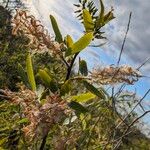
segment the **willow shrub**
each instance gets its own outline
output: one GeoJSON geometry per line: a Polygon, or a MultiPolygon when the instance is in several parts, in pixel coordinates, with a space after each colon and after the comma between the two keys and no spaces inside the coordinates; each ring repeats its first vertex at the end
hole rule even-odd
{"type": "Polygon", "coordinates": [[[63,37],[56,20],[54,16],[50,15],[50,19],[55,35],[55,40],[50,37],[47,31],[35,17],[29,15],[24,11],[18,11],[13,20],[13,34],[17,35],[23,33],[29,38],[29,49],[26,61],[26,68],[19,63],[19,75],[22,79],[22,83],[19,85],[20,89],[18,92],[12,92],[8,90],[1,91],[4,96],[8,97],[13,109],[9,109],[11,112],[6,111],[2,112],[1,119],[8,113],[12,117],[4,121],[11,126],[10,127],[7,124],[6,127],[1,126],[1,135],[2,140],[0,142],[2,148],[7,148],[11,145],[16,149],[60,149],[111,149],[117,145],[118,139],[120,139],[126,130],[126,124],[131,122],[135,118],[136,114],[132,113],[123,123],[121,118],[125,116],[128,109],[132,106],[135,101],[134,96],[129,93],[119,92],[112,94],[105,89],[105,85],[114,86],[117,84],[132,84],[137,81],[142,76],[139,72],[131,67],[127,66],[123,66],[109,67],[101,69],[97,68],[96,72],[89,73],[86,61],[79,59],[79,68],[78,73],[74,72],[73,68],[80,52],[85,49],[96,39],[100,40],[104,38],[102,30],[105,25],[114,18],[112,9],[106,13],[102,0],[100,0],[100,7],[98,10],[92,1],[86,1],[84,0],[74,5],[79,8],[77,12],[79,19],[83,21],[84,33],[76,42],[69,34],[67,36],[63,37]],[[40,67],[35,66],[40,62],[46,62],[50,60],[55,58],[53,63],[45,66],[42,63],[40,67]],[[51,59],[50,59],[45,54],[38,58],[36,54],[45,52],[51,56],[51,59]],[[124,100],[125,106],[120,102],[124,100]],[[13,118],[16,118],[12,125],[13,118]],[[126,102],[126,98],[131,100],[126,102]]]}

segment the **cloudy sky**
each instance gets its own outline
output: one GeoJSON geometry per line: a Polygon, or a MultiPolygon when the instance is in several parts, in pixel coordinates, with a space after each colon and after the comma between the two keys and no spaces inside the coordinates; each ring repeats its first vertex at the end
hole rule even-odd
{"type": "MultiPolygon", "coordinates": [[[[107,43],[104,47],[93,49],[95,48],[89,48],[83,51],[80,56],[88,61],[88,64],[93,67],[104,64],[116,64],[117,60],[121,47],[124,36],[127,26],[129,14],[132,10],[132,17],[129,31],[124,50],[122,57],[121,64],[130,64],[136,68],[147,59],[150,57],[150,40],[149,42],[150,36],[150,10],[149,8],[150,4],[150,0],[103,0],[106,5],[106,9],[110,9],[112,5],[114,8],[114,13],[116,18],[105,28],[107,37],[108,39],[107,43]]],[[[77,3],[79,1],[77,0],[25,0],[30,8],[31,13],[37,17],[47,27],[51,34],[54,35],[50,24],[49,15],[52,14],[56,18],[61,30],[63,36],[67,35],[68,33],[73,36],[74,40],[76,40],[82,35],[83,31],[83,27],[78,21],[75,16],[74,12],[75,8],[74,9],[73,3],[77,3]]],[[[142,96],[150,87],[150,78],[144,78],[133,87],[131,86],[128,88],[135,90],[136,87],[136,91],[142,96]]],[[[147,76],[150,76],[150,60],[143,68],[141,71],[147,76]]],[[[94,0],[95,4],[99,7],[98,0],[94,0]]],[[[147,97],[150,98],[150,96],[147,97]]]]}
{"type": "MultiPolygon", "coordinates": [[[[149,8],[150,4],[149,0],[140,1],[142,0],[126,0],[122,1],[118,0],[104,0],[108,10],[112,6],[114,7],[116,19],[111,22],[106,28],[106,31],[108,39],[107,44],[100,49],[105,50],[106,54],[102,54],[104,51],[96,52],[99,50],[94,50],[88,49],[88,52],[93,54],[93,56],[95,52],[100,58],[108,61],[107,58],[109,58],[111,63],[115,63],[122,43],[125,31],[127,26],[129,14],[132,10],[132,18],[130,28],[125,47],[123,56],[122,63],[128,63],[129,61],[133,62],[135,66],[137,66],[150,57],[150,44],[149,40],[150,34],[150,28],[149,24],[150,20],[150,10],[149,8]],[[104,57],[103,59],[100,57],[104,57]]],[[[26,0],[30,5],[31,10],[33,14],[37,16],[50,31],[52,33],[51,27],[49,19],[49,14],[54,15],[57,20],[62,32],[64,36],[69,33],[76,39],[81,35],[83,28],[76,18],[73,12],[75,8],[74,9],[73,3],[77,3],[79,1],[77,0],[31,0],[26,0]]],[[[150,72],[150,61],[143,68],[145,72],[150,72]]],[[[98,7],[98,0],[95,0],[95,3],[98,7]]],[[[94,58],[95,62],[97,62],[99,58],[94,58]]]]}

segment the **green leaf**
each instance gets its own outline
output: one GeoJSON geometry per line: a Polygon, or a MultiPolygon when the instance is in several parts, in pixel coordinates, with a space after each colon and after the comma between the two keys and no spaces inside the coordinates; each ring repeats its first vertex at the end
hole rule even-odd
{"type": "Polygon", "coordinates": [[[50,18],[53,29],[56,37],[55,38],[56,41],[60,43],[64,42],[63,41],[63,39],[60,31],[57,23],[55,19],[51,14],[50,17],[50,18]]]}
{"type": "Polygon", "coordinates": [[[69,107],[75,110],[78,114],[83,113],[85,113],[89,111],[83,106],[79,103],[74,101],[72,101],[68,104],[69,106],[69,107]]]}
{"type": "Polygon", "coordinates": [[[68,49],[66,49],[66,56],[71,53],[71,47],[73,44],[73,40],[70,35],[67,35],[65,38],[65,42],[67,46],[68,49]]]}
{"type": "Polygon", "coordinates": [[[95,98],[96,97],[95,94],[93,94],[90,92],[82,94],[75,96],[73,96],[70,98],[74,101],[79,102],[86,102],[90,100],[95,98]]]}
{"type": "Polygon", "coordinates": [[[61,87],[60,93],[63,97],[65,94],[68,94],[72,88],[72,87],[71,83],[73,83],[69,81],[71,80],[67,80],[61,87]]]}
{"type": "Polygon", "coordinates": [[[45,84],[45,85],[49,87],[52,80],[48,73],[44,70],[40,69],[38,73],[40,77],[45,84]]]}
{"type": "Polygon", "coordinates": [[[103,18],[104,14],[104,10],[105,12],[104,7],[103,0],[99,0],[100,2],[101,9],[100,13],[100,17],[103,18]]]}
{"type": "Polygon", "coordinates": [[[103,1],[102,0],[98,0],[100,1],[100,12],[98,17],[96,21],[96,27],[99,28],[103,26],[104,24],[104,10],[105,12],[103,1]]]}
{"type": "Polygon", "coordinates": [[[100,98],[105,99],[105,95],[103,91],[102,90],[100,91],[91,84],[86,81],[83,81],[84,86],[92,93],[99,97],[100,98]]]}
{"type": "Polygon", "coordinates": [[[86,32],[90,32],[94,30],[94,23],[91,15],[88,10],[84,9],[83,12],[83,22],[86,32]]]}
{"type": "Polygon", "coordinates": [[[53,78],[44,70],[40,69],[38,73],[38,75],[39,75],[41,79],[48,88],[51,88],[49,89],[53,92],[56,92],[58,90],[57,85],[53,78]]]}
{"type": "Polygon", "coordinates": [[[21,64],[18,64],[18,70],[19,76],[20,76],[22,81],[26,87],[30,88],[29,84],[28,83],[28,78],[26,73],[24,69],[21,64]]]}
{"type": "Polygon", "coordinates": [[[87,64],[85,60],[81,60],[79,64],[79,71],[80,71],[82,75],[87,76],[88,75],[88,71],[87,64]]]}
{"type": "Polygon", "coordinates": [[[69,49],[73,44],[73,40],[70,35],[67,35],[65,39],[66,44],[69,49]]]}
{"type": "Polygon", "coordinates": [[[36,86],[34,74],[33,70],[32,61],[30,53],[29,53],[27,57],[26,62],[27,72],[28,80],[33,91],[36,91],[36,86]]]}
{"type": "Polygon", "coordinates": [[[69,54],[66,55],[69,55],[74,54],[79,52],[83,50],[84,49],[89,45],[93,38],[93,32],[89,32],[89,33],[84,34],[80,39],[71,46],[71,50],[69,54]]]}

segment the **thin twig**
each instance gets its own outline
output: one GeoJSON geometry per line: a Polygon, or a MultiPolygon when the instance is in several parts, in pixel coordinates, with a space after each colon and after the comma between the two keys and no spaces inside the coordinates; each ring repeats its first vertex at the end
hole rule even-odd
{"type": "Polygon", "coordinates": [[[145,94],[139,101],[128,114],[123,120],[123,121],[119,123],[116,127],[116,130],[123,122],[124,121],[128,118],[128,117],[136,108],[144,99],[149,93],[150,92],[150,88],[145,94]]]}
{"type": "Polygon", "coordinates": [[[117,97],[121,94],[119,93],[123,93],[122,92],[126,86],[126,83],[125,83],[123,84],[122,84],[118,91],[118,92],[115,93],[114,97],[117,97]]]}
{"type": "Polygon", "coordinates": [[[121,58],[124,48],[125,43],[126,41],[127,35],[129,30],[130,24],[132,13],[133,12],[130,12],[129,19],[126,32],[125,35],[121,49],[118,60],[117,65],[119,65],[121,58]]]}
{"type": "Polygon", "coordinates": [[[149,57],[148,59],[141,64],[136,70],[140,70],[150,59],[149,57]]]}
{"type": "Polygon", "coordinates": [[[41,144],[40,149],[40,150],[44,150],[45,144],[46,144],[46,140],[48,136],[48,132],[44,137],[41,144]]]}
{"type": "Polygon", "coordinates": [[[75,61],[75,60],[79,53],[76,53],[73,58],[69,67],[67,71],[66,80],[64,81],[67,81],[70,77],[73,65],[75,61]]]}
{"type": "MultiPolygon", "coordinates": [[[[150,111],[146,112],[142,115],[134,120],[131,124],[127,126],[127,128],[119,139],[117,139],[118,142],[117,143],[113,149],[114,150],[118,148],[121,143],[123,137],[126,136],[128,131],[135,122],[141,118],[143,117],[141,116],[143,116],[149,112],[150,111]]],[[[148,94],[150,91],[150,89],[149,89],[140,100],[128,114],[122,121],[121,119],[121,121],[115,128],[115,129],[119,128],[120,125],[125,122],[125,121],[128,117],[135,109],[140,103],[141,105],[141,103],[148,94]]],[[[106,146],[111,142],[109,141],[105,146],[104,150],[106,149],[106,146]]]]}
{"type": "Polygon", "coordinates": [[[132,126],[139,120],[147,114],[150,113],[150,110],[147,111],[132,121],[132,122],[124,132],[122,136],[121,136],[119,141],[118,141],[116,145],[113,149],[113,150],[117,149],[120,145],[122,140],[127,134],[127,133],[132,126]]]}
{"type": "MultiPolygon", "coordinates": [[[[73,65],[77,56],[79,53],[76,53],[73,58],[71,62],[70,67],[69,65],[63,57],[62,58],[62,59],[66,65],[67,67],[67,73],[65,81],[67,81],[70,77],[73,65]]],[[[44,150],[44,149],[48,135],[48,132],[47,135],[44,136],[42,140],[41,147],[40,145],[40,150],[44,150]]]]}

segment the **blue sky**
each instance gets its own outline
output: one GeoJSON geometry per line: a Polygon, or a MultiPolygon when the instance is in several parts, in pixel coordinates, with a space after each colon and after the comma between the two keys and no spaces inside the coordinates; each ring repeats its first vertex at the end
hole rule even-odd
{"type": "MultiPolygon", "coordinates": [[[[126,0],[122,1],[118,0],[105,0],[106,9],[109,9],[112,5],[114,8],[114,13],[116,18],[108,25],[107,25],[105,29],[108,40],[106,45],[100,48],[87,48],[79,55],[87,61],[91,68],[98,66],[104,65],[115,64],[117,60],[126,29],[129,15],[130,11],[132,11],[132,16],[130,28],[126,42],[123,55],[122,56],[121,64],[129,64],[134,67],[137,67],[148,58],[150,57],[150,40],[149,42],[150,34],[150,10],[149,8],[150,4],[150,0],[143,0],[145,1],[137,0],[126,0]]],[[[37,17],[47,28],[50,32],[52,36],[54,35],[50,24],[49,15],[52,14],[56,18],[62,33],[65,37],[68,33],[76,40],[82,35],[83,27],[78,21],[75,16],[74,12],[75,8],[72,3],[78,3],[78,0],[26,0],[30,9],[31,13],[37,17]]],[[[135,88],[137,92],[141,97],[150,87],[150,78],[142,78],[139,82],[134,85],[136,86],[128,86],[128,89],[135,91],[135,88]]],[[[145,76],[150,76],[150,61],[142,68],[142,74],[147,75],[145,76]]],[[[150,93],[147,98],[146,105],[150,105],[150,93]]],[[[98,7],[98,0],[94,0],[95,3],[98,7]]],[[[150,119],[150,115],[146,119],[146,120],[150,119]]]]}

